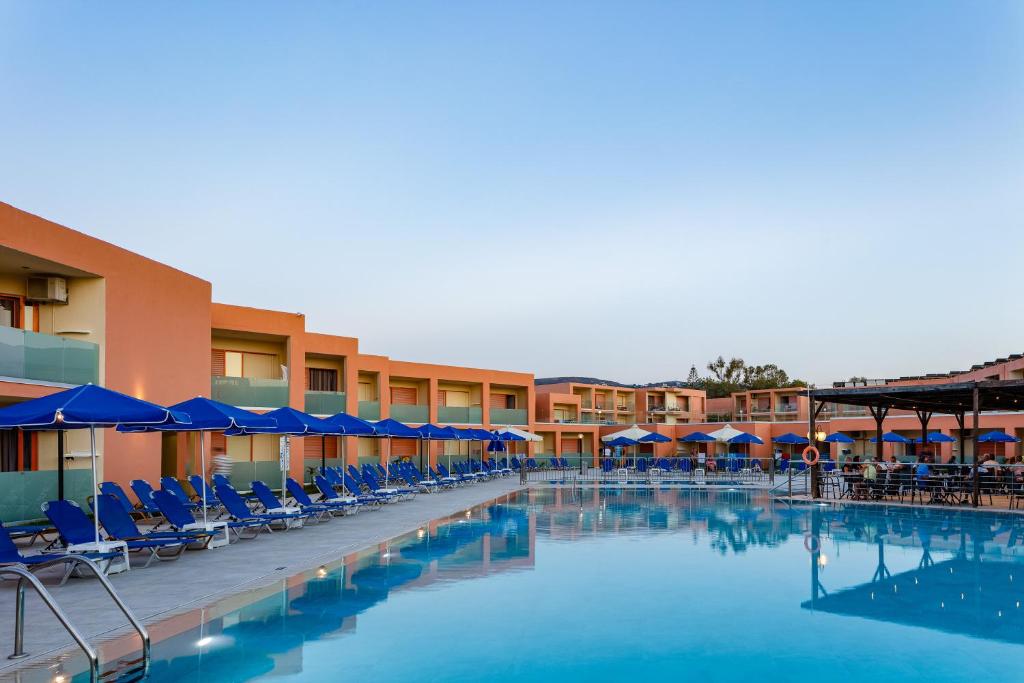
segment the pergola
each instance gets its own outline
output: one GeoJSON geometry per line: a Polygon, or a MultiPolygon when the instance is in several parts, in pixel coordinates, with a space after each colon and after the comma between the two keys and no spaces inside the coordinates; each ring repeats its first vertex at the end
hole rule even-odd
{"type": "MultiPolygon", "coordinates": [[[[949,414],[955,417],[960,429],[960,463],[964,462],[966,435],[965,423],[968,412],[972,414],[971,435],[977,455],[977,439],[979,435],[979,419],[981,411],[1024,411],[1024,380],[984,380],[941,384],[817,389],[808,389],[809,407],[809,434],[816,435],[816,420],[826,403],[867,407],[876,424],[876,455],[881,458],[883,446],[883,421],[893,409],[911,411],[916,414],[921,424],[923,445],[927,445],[928,423],[934,414],[949,414]]],[[[812,498],[820,498],[819,469],[816,464],[811,471],[812,498]]],[[[973,475],[973,505],[978,506],[980,484],[977,466],[973,475]]]]}

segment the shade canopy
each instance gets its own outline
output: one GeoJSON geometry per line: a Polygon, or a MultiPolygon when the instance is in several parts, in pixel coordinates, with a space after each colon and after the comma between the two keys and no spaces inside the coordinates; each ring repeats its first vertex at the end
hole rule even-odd
{"type": "Polygon", "coordinates": [[[120,425],[152,426],[190,423],[192,418],[186,413],[170,409],[92,384],[86,384],[53,394],[0,409],[0,429],[15,428],[30,430],[56,430],[115,427],[120,425]]]}
{"type": "MultiPolygon", "coordinates": [[[[956,439],[941,432],[928,432],[927,439],[928,443],[951,443],[956,441],[956,439]]],[[[922,437],[918,437],[914,439],[915,443],[923,443],[922,437]]]]}
{"type": "Polygon", "coordinates": [[[1000,431],[990,431],[978,437],[977,441],[981,443],[1015,443],[1020,441],[1020,439],[1000,431]]]}
{"type": "Polygon", "coordinates": [[[369,422],[360,418],[342,412],[324,419],[328,422],[337,427],[342,435],[351,436],[372,436],[376,434],[374,426],[369,422]]]}
{"type": "Polygon", "coordinates": [[[493,433],[485,429],[477,428],[467,428],[460,430],[455,430],[467,434],[469,440],[485,441],[488,442],[494,441],[498,438],[493,433]]]}
{"type": "MultiPolygon", "coordinates": [[[[882,441],[888,443],[899,443],[908,444],[913,442],[910,439],[898,434],[894,432],[885,432],[882,436],[882,441]]],[[[873,443],[877,443],[877,437],[873,437],[869,440],[873,443]]]]}
{"type": "Polygon", "coordinates": [[[341,434],[339,427],[323,419],[308,414],[290,407],[282,407],[266,413],[265,416],[275,420],[277,425],[272,428],[244,429],[235,428],[224,431],[225,435],[230,436],[269,434],[304,436],[336,436],[341,434]]]}
{"type": "Polygon", "coordinates": [[[377,436],[392,438],[410,438],[417,439],[421,438],[420,434],[415,429],[393,419],[389,418],[372,423],[377,436]]]}
{"type": "Polygon", "coordinates": [[[653,432],[648,435],[641,438],[638,441],[642,443],[667,443],[672,441],[672,438],[655,432],[653,432]]]}
{"type": "Polygon", "coordinates": [[[427,423],[413,429],[419,434],[419,438],[426,440],[446,440],[459,439],[460,437],[457,432],[450,427],[446,428],[439,427],[430,423],[427,423]]]}
{"type": "Polygon", "coordinates": [[[506,452],[506,442],[495,440],[489,442],[487,446],[487,452],[506,452]]]}
{"type": "Polygon", "coordinates": [[[808,438],[799,435],[791,432],[779,436],[772,439],[772,441],[779,444],[802,445],[806,445],[810,443],[808,438]]]}
{"type": "Polygon", "coordinates": [[[709,436],[713,437],[716,441],[729,442],[730,440],[743,432],[732,427],[731,424],[727,424],[719,429],[709,433],[709,436]]]}
{"type": "Polygon", "coordinates": [[[707,442],[712,442],[716,441],[716,438],[706,433],[697,431],[680,438],[679,441],[688,443],[707,442]]]}
{"type": "Polygon", "coordinates": [[[837,443],[850,444],[856,442],[853,438],[841,432],[835,432],[827,435],[822,441],[828,443],[837,443]]]}
{"type": "Polygon", "coordinates": [[[637,445],[638,441],[629,438],[624,436],[619,436],[605,443],[609,446],[617,447],[621,447],[632,446],[637,445]]]}
{"type": "Polygon", "coordinates": [[[277,426],[276,419],[204,397],[195,397],[169,407],[169,410],[186,413],[190,418],[190,424],[139,425],[118,425],[117,430],[123,432],[165,431],[171,432],[184,431],[205,431],[218,432],[233,429],[273,429],[277,426]]]}
{"type": "Polygon", "coordinates": [[[753,434],[745,433],[741,432],[739,435],[735,436],[728,440],[728,443],[733,444],[753,444],[760,445],[764,443],[762,439],[753,434]]]}
{"type": "MultiPolygon", "coordinates": [[[[651,442],[644,439],[650,439],[654,433],[643,429],[635,424],[626,429],[606,435],[600,438],[603,442],[608,443],[619,437],[623,437],[638,442],[651,442]]],[[[666,437],[657,436],[668,439],[666,437]]]]}
{"type": "Polygon", "coordinates": [[[494,431],[495,435],[500,439],[505,440],[522,440],[536,442],[542,442],[544,438],[530,432],[512,427],[503,427],[494,431]],[[511,439],[503,438],[503,435],[507,435],[509,434],[521,437],[520,439],[511,439]]]}

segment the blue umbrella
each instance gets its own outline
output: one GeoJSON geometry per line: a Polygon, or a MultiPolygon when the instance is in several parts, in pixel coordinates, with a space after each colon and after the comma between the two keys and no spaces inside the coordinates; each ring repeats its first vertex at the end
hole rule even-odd
{"type": "Polygon", "coordinates": [[[728,440],[728,443],[737,444],[752,444],[763,445],[764,441],[755,435],[747,433],[741,433],[728,440]]]}
{"type": "Polygon", "coordinates": [[[688,443],[705,442],[712,442],[716,441],[715,437],[710,436],[709,434],[697,431],[680,438],[679,441],[688,443]]]}
{"type": "MultiPolygon", "coordinates": [[[[369,422],[360,418],[342,412],[324,419],[328,422],[338,427],[342,436],[376,436],[376,431],[373,425],[369,422]]],[[[323,469],[326,465],[326,460],[325,445],[322,441],[321,458],[321,465],[323,469]]],[[[345,454],[345,444],[342,440],[342,457],[343,461],[347,461],[345,454]]]]}
{"type": "MultiPolygon", "coordinates": [[[[502,443],[494,433],[488,430],[480,428],[468,428],[460,430],[453,428],[455,431],[465,434],[464,439],[479,441],[482,443],[488,443],[488,447],[493,443],[502,443]]],[[[509,440],[525,440],[511,433],[508,435],[517,438],[509,440]]]]}
{"type": "MultiPolygon", "coordinates": [[[[403,438],[420,439],[420,434],[415,429],[396,420],[390,418],[386,418],[372,424],[378,436],[385,437],[388,439],[388,460],[390,464],[392,438],[403,438]]],[[[389,480],[390,466],[385,469],[385,486],[389,485],[389,480]]]]}
{"type": "MultiPolygon", "coordinates": [[[[907,444],[911,443],[911,440],[894,432],[885,432],[882,437],[882,441],[886,443],[898,443],[907,444]]],[[[871,438],[869,442],[877,443],[877,436],[871,438]]]]}
{"type": "MultiPolygon", "coordinates": [[[[275,420],[276,424],[273,428],[235,428],[229,429],[224,432],[226,436],[241,436],[261,434],[277,434],[283,436],[337,436],[341,434],[340,427],[324,419],[318,418],[290,407],[285,406],[263,414],[275,420]]],[[[285,492],[288,473],[288,464],[282,461],[281,491],[285,492]]],[[[286,441],[289,455],[290,453],[290,441],[286,441]]]]}
{"type": "MultiPolygon", "coordinates": [[[[73,429],[90,429],[90,438],[93,491],[97,492],[95,429],[127,425],[150,426],[176,424],[187,424],[191,421],[188,414],[173,410],[95,385],[88,384],[0,409],[0,428],[42,431],[73,429]]],[[[99,545],[99,495],[94,501],[94,542],[99,545]]]]}
{"type": "MultiPolygon", "coordinates": [[[[928,443],[951,443],[956,441],[956,439],[941,432],[930,432],[927,436],[928,443]]],[[[918,437],[914,439],[914,443],[923,443],[922,437],[918,437]]]]}
{"type": "MultiPolygon", "coordinates": [[[[230,430],[258,429],[263,430],[275,428],[278,424],[274,418],[258,414],[224,403],[203,397],[196,397],[171,406],[170,410],[186,412],[192,420],[188,425],[164,425],[152,426],[118,425],[117,430],[122,432],[161,431],[175,432],[186,431],[195,431],[224,432],[230,430]]],[[[200,436],[199,445],[202,476],[206,478],[205,440],[200,436]]],[[[203,523],[207,525],[207,486],[201,491],[203,506],[203,523]]]]}
{"type": "Polygon", "coordinates": [[[1020,441],[1019,438],[1009,435],[1001,431],[992,431],[981,435],[977,439],[977,441],[983,443],[1016,443],[1020,441]]]}
{"type": "Polygon", "coordinates": [[[828,443],[840,443],[847,444],[854,443],[856,440],[841,432],[835,432],[826,436],[822,441],[828,443]]]}
{"type": "Polygon", "coordinates": [[[607,445],[616,447],[636,446],[639,442],[624,436],[620,436],[608,442],[607,441],[607,445]]]}
{"type": "Polygon", "coordinates": [[[772,439],[773,442],[781,444],[798,445],[806,445],[810,443],[808,438],[789,432],[772,439]]]}
{"type": "Polygon", "coordinates": [[[423,464],[422,453],[423,441],[434,440],[445,440],[458,439],[459,437],[455,432],[456,430],[451,427],[442,428],[430,423],[427,423],[419,427],[413,428],[418,434],[421,442],[420,469],[422,470],[423,464]]]}

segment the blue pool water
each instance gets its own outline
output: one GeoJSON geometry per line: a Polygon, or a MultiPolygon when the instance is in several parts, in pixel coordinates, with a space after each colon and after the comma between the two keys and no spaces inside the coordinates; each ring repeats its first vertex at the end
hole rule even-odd
{"type": "Polygon", "coordinates": [[[193,620],[200,624],[154,644],[152,681],[569,681],[678,680],[715,682],[836,681],[976,681],[989,676],[1006,681],[1024,681],[1024,517],[966,511],[774,505],[761,493],[739,490],[542,489],[507,497],[248,597],[252,602],[207,609],[193,620]]]}

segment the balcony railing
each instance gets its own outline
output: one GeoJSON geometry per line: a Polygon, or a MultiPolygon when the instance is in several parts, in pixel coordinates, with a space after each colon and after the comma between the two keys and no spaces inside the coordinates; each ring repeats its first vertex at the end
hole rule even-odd
{"type": "Polygon", "coordinates": [[[490,411],[490,423],[493,425],[526,425],[528,422],[528,410],[522,409],[492,408],[490,411]]]}
{"type": "Polygon", "coordinates": [[[96,344],[68,338],[5,327],[0,327],[0,376],[21,379],[68,384],[99,383],[99,348],[96,344]]]}
{"type": "MultiPolygon", "coordinates": [[[[0,488],[5,492],[0,498],[0,517],[5,523],[34,520],[42,517],[41,506],[43,502],[57,499],[57,473],[53,470],[0,472],[0,488]]],[[[92,489],[90,469],[65,469],[65,498],[78,502],[85,509],[92,489]]]]}
{"type": "Polygon", "coordinates": [[[289,390],[287,380],[281,379],[270,379],[242,377],[212,376],[211,395],[213,399],[239,407],[277,408],[287,406],[289,390]]]}
{"type": "Polygon", "coordinates": [[[346,406],[346,394],[342,392],[316,391],[306,391],[305,396],[305,412],[316,415],[334,415],[341,412],[345,412],[346,406]]]}
{"type": "Polygon", "coordinates": [[[425,423],[429,421],[429,406],[424,405],[390,404],[390,417],[400,422],[425,423]]]}
{"type": "Polygon", "coordinates": [[[482,409],[479,407],[468,407],[438,406],[438,422],[444,424],[456,423],[461,424],[478,424],[482,423],[482,409]]]}
{"type": "Polygon", "coordinates": [[[358,401],[358,417],[365,420],[380,420],[380,401],[358,401]]]}
{"type": "Polygon", "coordinates": [[[589,409],[593,407],[592,401],[584,399],[582,400],[581,401],[581,407],[585,409],[589,409]]]}

